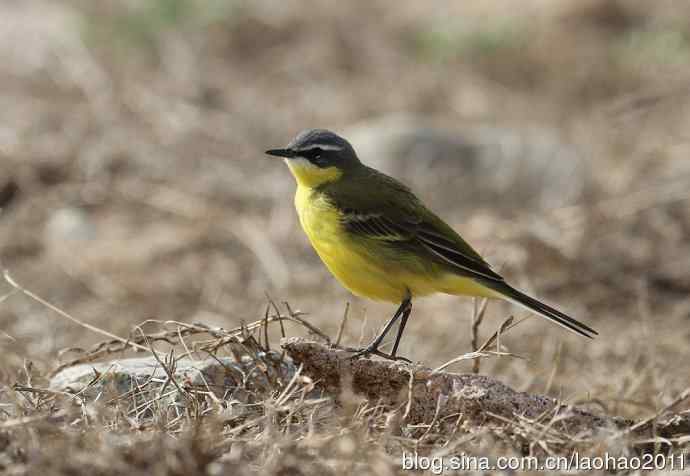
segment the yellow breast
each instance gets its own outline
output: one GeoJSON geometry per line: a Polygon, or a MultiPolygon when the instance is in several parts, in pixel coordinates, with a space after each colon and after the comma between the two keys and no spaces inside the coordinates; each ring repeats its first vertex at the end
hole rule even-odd
{"type": "MultiPolygon", "coordinates": [[[[312,193],[312,189],[298,185],[295,201],[301,224],[313,247],[332,274],[349,290],[354,294],[372,299],[399,303],[405,298],[408,287],[416,280],[392,262],[387,262],[376,254],[376,250],[367,249],[364,245],[350,238],[341,225],[339,212],[322,197],[312,193]]],[[[430,289],[425,293],[421,293],[423,286],[415,286],[420,292],[416,294],[428,294],[434,290],[430,289]]]]}
{"type": "Polygon", "coordinates": [[[295,204],[301,224],[313,247],[331,273],[339,280],[341,284],[354,294],[376,300],[400,303],[409,293],[414,297],[424,296],[434,293],[464,294],[490,297],[496,294],[472,280],[453,273],[447,272],[423,259],[401,259],[378,245],[354,238],[345,231],[341,224],[339,211],[335,208],[321,195],[313,192],[312,188],[299,184],[295,197],[295,204]]]}

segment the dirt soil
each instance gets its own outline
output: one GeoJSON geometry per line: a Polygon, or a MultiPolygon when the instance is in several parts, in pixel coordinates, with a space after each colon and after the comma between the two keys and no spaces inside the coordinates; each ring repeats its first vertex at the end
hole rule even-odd
{"type": "MultiPolygon", "coordinates": [[[[490,302],[481,323],[476,323],[478,303],[469,298],[437,296],[416,301],[399,353],[432,369],[476,349],[511,316],[521,323],[503,333],[481,360],[479,372],[518,392],[544,395],[606,417],[653,426],[690,410],[684,391],[690,386],[690,135],[690,4],[665,0],[576,0],[508,2],[324,1],[116,0],[23,0],[0,2],[0,267],[6,274],[0,286],[0,471],[9,474],[180,474],[404,474],[402,452],[438,457],[465,454],[481,456],[625,455],[661,454],[682,459],[690,439],[684,430],[669,438],[652,431],[642,439],[629,432],[591,433],[587,438],[550,432],[543,421],[516,414],[501,427],[450,425],[438,419],[412,423],[402,418],[405,408],[367,399],[345,386],[342,395],[323,391],[306,376],[254,392],[252,397],[200,395],[199,403],[175,410],[159,405],[140,412],[128,399],[80,398],[47,389],[53,370],[66,363],[149,354],[151,349],[202,359],[239,354],[226,346],[195,348],[193,335],[174,333],[193,323],[232,330],[269,316],[298,315],[334,340],[347,313],[340,342],[355,348],[373,337],[395,307],[353,297],[330,276],[301,232],[292,203],[295,184],[285,165],[262,154],[266,149],[284,146],[302,128],[325,127],[350,137],[362,160],[403,179],[512,282],[596,328],[599,337],[585,340],[506,303],[490,302]],[[166,340],[146,340],[141,335],[166,331],[166,340]],[[137,341],[140,353],[117,339],[137,341]]],[[[268,343],[278,350],[282,330],[275,322],[267,327],[268,343]]],[[[473,373],[476,361],[464,358],[446,370],[473,373]]],[[[304,325],[285,322],[288,338],[310,334],[304,325]]],[[[240,332],[266,344],[262,326],[240,332]]]]}

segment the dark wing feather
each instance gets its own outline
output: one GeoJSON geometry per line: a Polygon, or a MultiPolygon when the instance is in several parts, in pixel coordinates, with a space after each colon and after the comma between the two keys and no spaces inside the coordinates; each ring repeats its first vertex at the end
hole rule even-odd
{"type": "Polygon", "coordinates": [[[359,236],[388,242],[393,245],[398,244],[415,245],[411,248],[426,251],[428,255],[444,263],[460,269],[472,276],[503,282],[503,278],[492,270],[487,263],[466,250],[456,242],[444,236],[434,229],[431,223],[413,220],[396,221],[381,213],[366,214],[351,209],[350,213],[343,213],[341,220],[346,230],[359,236]]]}
{"type": "Polygon", "coordinates": [[[366,213],[351,209],[341,210],[341,221],[347,231],[372,239],[396,242],[403,242],[408,241],[413,237],[409,230],[391,220],[382,213],[366,213]]]}
{"type": "Polygon", "coordinates": [[[403,185],[387,176],[374,171],[370,173],[368,183],[373,177],[378,183],[363,193],[359,190],[353,191],[341,186],[330,190],[324,190],[331,202],[340,209],[342,223],[347,231],[364,238],[386,242],[391,246],[397,246],[444,264],[467,276],[499,282],[503,282],[503,278],[492,270],[476,251],[459,236],[456,232],[430,211],[403,185]]]}

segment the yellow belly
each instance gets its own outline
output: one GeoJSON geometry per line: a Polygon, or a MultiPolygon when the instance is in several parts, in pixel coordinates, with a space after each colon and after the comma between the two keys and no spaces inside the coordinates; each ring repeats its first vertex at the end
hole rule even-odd
{"type": "Polygon", "coordinates": [[[304,186],[298,186],[295,202],[301,224],[312,245],[331,273],[353,294],[376,300],[399,303],[409,294],[413,297],[423,296],[438,292],[453,294],[464,294],[478,296],[495,297],[495,293],[472,280],[446,271],[439,266],[419,260],[398,260],[385,253],[352,239],[342,230],[338,212],[323,199],[311,197],[312,189],[304,186]]]}

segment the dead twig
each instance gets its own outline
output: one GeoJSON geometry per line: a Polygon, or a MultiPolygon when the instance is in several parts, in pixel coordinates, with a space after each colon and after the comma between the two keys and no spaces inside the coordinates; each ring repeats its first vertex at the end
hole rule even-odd
{"type": "MultiPolygon", "coordinates": [[[[488,298],[483,298],[479,304],[477,298],[473,298],[473,302],[472,326],[471,324],[472,338],[471,343],[473,352],[479,351],[478,350],[479,328],[483,320],[488,303],[488,298]]],[[[473,363],[473,373],[478,374],[480,369],[480,358],[476,358],[473,363]]]]}
{"type": "Polygon", "coordinates": [[[135,343],[102,329],[87,323],[69,314],[41,297],[20,285],[10,274],[6,268],[3,272],[4,280],[11,286],[31,299],[37,302],[63,317],[84,328],[96,333],[107,337],[113,340],[124,344],[127,346],[140,351],[149,351],[146,347],[135,343]]]}
{"type": "MultiPolygon", "coordinates": [[[[472,360],[476,363],[479,359],[493,356],[502,357],[511,357],[521,359],[526,358],[509,352],[504,352],[500,350],[500,336],[524,320],[524,319],[513,324],[513,317],[511,316],[503,322],[497,331],[489,338],[475,351],[461,355],[450,360],[438,367],[434,369],[434,372],[440,372],[456,363],[467,360],[472,360]],[[496,343],[496,351],[491,351],[485,350],[490,346],[496,343]]],[[[478,367],[475,363],[473,367],[473,373],[478,373],[478,367]]]]}

